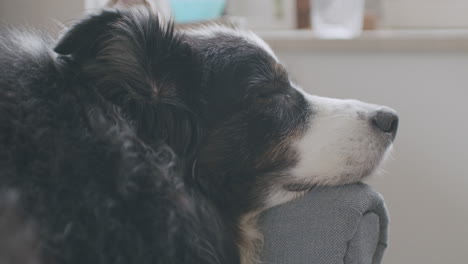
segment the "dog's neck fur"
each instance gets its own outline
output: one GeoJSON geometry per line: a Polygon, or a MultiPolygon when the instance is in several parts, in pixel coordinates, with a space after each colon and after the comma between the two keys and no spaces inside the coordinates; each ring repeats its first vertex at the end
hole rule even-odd
{"type": "Polygon", "coordinates": [[[240,238],[238,244],[241,260],[241,264],[256,264],[261,262],[258,255],[259,251],[262,249],[263,243],[263,235],[258,229],[257,223],[260,215],[261,211],[255,211],[246,214],[242,216],[239,222],[240,238]]]}

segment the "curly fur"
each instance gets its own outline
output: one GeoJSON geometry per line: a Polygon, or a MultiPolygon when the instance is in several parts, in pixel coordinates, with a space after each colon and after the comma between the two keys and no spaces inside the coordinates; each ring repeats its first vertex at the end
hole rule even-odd
{"type": "Polygon", "coordinates": [[[56,49],[60,52],[74,55],[56,56],[51,49],[52,40],[19,32],[10,32],[3,35],[0,53],[0,180],[3,188],[20,190],[20,210],[37,225],[35,232],[40,240],[41,260],[47,263],[236,263],[237,255],[227,238],[228,233],[210,202],[195,189],[186,184],[185,177],[193,159],[201,130],[191,99],[197,89],[193,58],[170,27],[161,28],[156,18],[142,11],[129,12],[106,11],[71,29],[56,49]],[[34,47],[27,47],[21,40],[27,37],[35,41],[34,47]],[[172,90],[175,85],[188,89],[172,90]],[[95,34],[89,33],[92,25],[95,34]]]}

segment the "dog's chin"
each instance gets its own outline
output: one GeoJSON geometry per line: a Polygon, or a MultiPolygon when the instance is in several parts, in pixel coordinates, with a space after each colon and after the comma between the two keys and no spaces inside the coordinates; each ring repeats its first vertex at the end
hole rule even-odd
{"type": "MultiPolygon", "coordinates": [[[[369,177],[375,173],[373,171],[369,173],[360,173],[352,174],[348,173],[342,174],[338,174],[335,176],[329,177],[325,177],[329,180],[324,181],[320,181],[309,183],[292,183],[284,184],[283,187],[286,191],[293,192],[302,192],[309,191],[316,187],[345,185],[359,182],[369,177]]],[[[315,177],[310,177],[313,178],[315,177]]]]}
{"type": "Polygon", "coordinates": [[[350,167],[349,160],[348,158],[348,163],[346,167],[342,164],[337,164],[335,168],[342,168],[347,167],[347,170],[338,170],[334,173],[330,172],[325,173],[311,172],[311,176],[305,179],[297,180],[293,180],[290,182],[283,184],[283,189],[292,192],[302,192],[311,190],[315,187],[324,186],[333,186],[351,184],[362,181],[378,173],[385,162],[391,155],[394,146],[390,143],[386,150],[371,157],[364,162],[357,162],[350,167]]]}

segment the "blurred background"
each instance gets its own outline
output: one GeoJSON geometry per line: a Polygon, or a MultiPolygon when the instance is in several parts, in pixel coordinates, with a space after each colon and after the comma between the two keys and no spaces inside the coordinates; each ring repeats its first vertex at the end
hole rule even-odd
{"type": "MultiPolygon", "coordinates": [[[[209,18],[255,31],[271,45],[297,82],[308,92],[322,96],[357,99],[390,106],[400,113],[400,126],[393,154],[382,173],[368,181],[385,197],[391,216],[390,245],[383,262],[387,264],[414,263],[434,264],[447,263],[466,263],[466,251],[468,247],[468,17],[468,0],[462,0],[236,0],[150,0],[147,5],[162,12],[165,17],[174,16],[178,24],[201,23],[209,18]]],[[[3,25],[27,25],[57,33],[61,23],[70,24],[84,13],[93,11],[114,1],[98,0],[0,0],[0,20],[3,25]]]]}

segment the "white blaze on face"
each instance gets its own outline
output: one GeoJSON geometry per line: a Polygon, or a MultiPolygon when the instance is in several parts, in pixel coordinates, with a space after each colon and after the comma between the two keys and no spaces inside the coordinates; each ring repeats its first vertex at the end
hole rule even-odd
{"type": "Polygon", "coordinates": [[[364,103],[356,100],[343,100],[313,96],[297,89],[302,92],[311,106],[313,113],[309,122],[309,126],[303,137],[295,143],[299,154],[299,162],[291,171],[292,180],[300,183],[322,185],[332,185],[349,183],[357,181],[371,174],[379,165],[392,141],[391,135],[378,130],[372,125],[371,118],[378,111],[385,110],[393,113],[394,110],[381,106],[364,103]]]}

